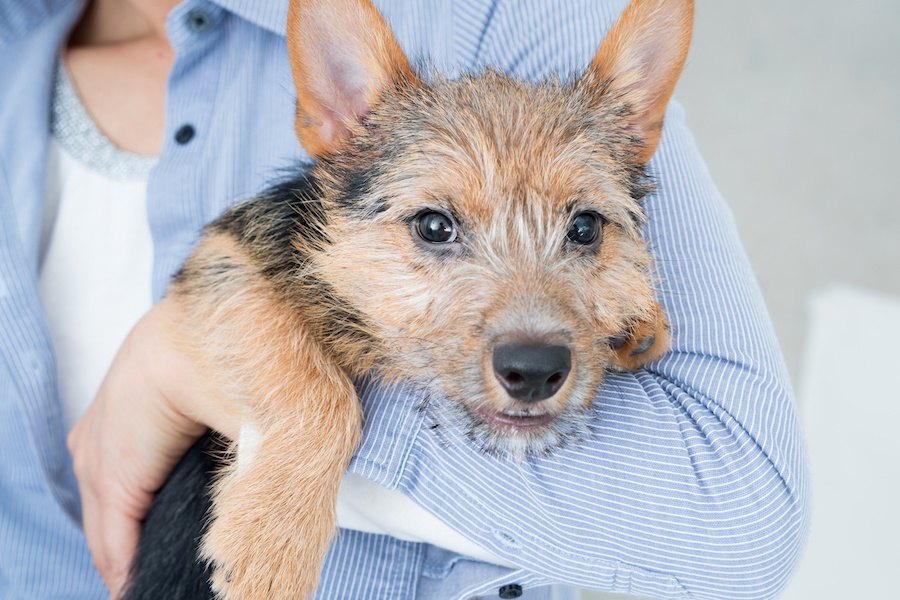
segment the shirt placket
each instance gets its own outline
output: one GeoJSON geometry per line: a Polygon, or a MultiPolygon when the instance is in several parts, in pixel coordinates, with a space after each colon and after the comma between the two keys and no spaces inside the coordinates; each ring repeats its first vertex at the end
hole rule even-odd
{"type": "Polygon", "coordinates": [[[165,138],[160,159],[150,176],[147,189],[148,218],[154,243],[153,296],[156,301],[163,295],[171,277],[196,240],[197,234],[210,218],[205,203],[191,200],[202,196],[204,154],[210,134],[221,69],[213,67],[216,52],[222,52],[220,41],[228,24],[229,14],[221,8],[204,0],[188,0],[171,11],[167,20],[167,30],[175,55],[166,90],[165,138]]]}

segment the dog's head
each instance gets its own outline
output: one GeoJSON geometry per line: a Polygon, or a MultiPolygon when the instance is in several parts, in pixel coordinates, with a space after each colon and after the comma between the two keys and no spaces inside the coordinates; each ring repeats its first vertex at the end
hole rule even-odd
{"type": "Polygon", "coordinates": [[[574,82],[523,83],[494,72],[448,80],[414,72],[382,17],[368,0],[297,0],[290,5],[289,46],[298,97],[296,131],[305,148],[320,161],[315,171],[328,215],[326,248],[314,258],[315,268],[362,317],[381,344],[379,365],[385,375],[414,381],[449,399],[483,447],[519,456],[548,450],[577,433],[607,368],[632,368],[661,354],[667,345],[666,321],[655,299],[651,260],[639,230],[645,218],[640,200],[651,190],[644,170],[659,141],[665,109],[684,62],[692,29],[692,0],[634,0],[609,35],[586,72],[574,82]]]}

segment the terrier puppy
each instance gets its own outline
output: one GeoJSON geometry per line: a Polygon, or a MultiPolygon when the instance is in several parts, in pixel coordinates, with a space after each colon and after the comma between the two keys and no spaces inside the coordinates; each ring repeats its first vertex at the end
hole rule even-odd
{"type": "Polygon", "coordinates": [[[451,80],[416,74],[371,0],[293,0],[289,12],[288,45],[297,93],[296,132],[316,164],[311,170],[229,211],[207,228],[204,237],[173,281],[169,294],[181,314],[170,330],[182,348],[203,367],[224,405],[259,437],[251,456],[236,469],[234,454],[213,461],[197,450],[176,470],[150,514],[128,597],[209,598],[208,576],[216,598],[250,600],[307,598],[313,593],[335,526],[335,503],[339,484],[360,437],[361,412],[352,379],[372,372],[387,382],[405,381],[454,409],[444,416],[461,420],[480,447],[521,461],[584,434],[587,414],[607,369],[633,370],[661,355],[668,346],[668,324],[655,296],[651,257],[639,231],[646,217],[640,200],[653,190],[645,169],[659,142],[665,109],[685,60],[692,30],[693,0],[633,0],[582,77],[570,82],[523,83],[492,71],[451,80]],[[212,507],[204,534],[204,482],[213,479],[212,507]],[[203,534],[199,560],[194,540],[203,534]]]}

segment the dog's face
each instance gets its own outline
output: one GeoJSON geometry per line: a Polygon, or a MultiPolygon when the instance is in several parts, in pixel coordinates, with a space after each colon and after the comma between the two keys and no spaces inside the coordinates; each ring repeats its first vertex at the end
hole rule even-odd
{"type": "MultiPolygon", "coordinates": [[[[620,56],[623,48],[601,49],[593,67],[576,83],[525,84],[492,72],[451,81],[435,78],[427,83],[411,72],[380,16],[359,0],[341,0],[350,7],[363,8],[343,24],[336,41],[321,34],[315,1],[292,6],[298,22],[323,36],[326,51],[356,39],[360,46],[320,65],[306,45],[294,59],[299,93],[298,133],[322,160],[317,170],[329,219],[327,248],[315,257],[316,270],[358,311],[382,345],[378,362],[384,374],[425,386],[464,422],[481,447],[517,456],[546,451],[582,433],[586,413],[608,368],[633,366],[619,359],[622,342],[642,323],[660,339],[637,340],[647,360],[663,352],[665,323],[655,299],[650,257],[639,232],[644,216],[640,201],[650,190],[643,171],[657,144],[663,111],[678,73],[663,73],[664,84],[639,79],[634,61],[647,71],[646,56],[620,56]],[[318,98],[348,89],[343,99],[324,103],[318,98]],[[326,73],[332,77],[324,88],[309,81],[326,73]],[[359,36],[348,34],[362,22],[359,36]]],[[[609,38],[643,43],[659,17],[648,4],[683,11],[690,2],[657,0],[635,3],[609,38]]],[[[680,70],[684,56],[666,57],[670,69],[680,70]]],[[[685,40],[671,46],[680,52],[685,40]]]]}
{"type": "Polygon", "coordinates": [[[331,180],[329,202],[331,245],[319,260],[328,280],[377,327],[376,337],[386,341],[384,367],[393,375],[428,385],[434,392],[454,398],[478,439],[486,446],[518,452],[552,447],[573,434],[614,355],[609,341],[652,312],[654,299],[649,258],[638,229],[643,213],[634,190],[645,190],[642,172],[616,160],[627,132],[597,105],[587,86],[525,85],[495,74],[452,82],[443,81],[406,91],[402,97],[385,96],[344,150],[323,166],[331,180]]]}

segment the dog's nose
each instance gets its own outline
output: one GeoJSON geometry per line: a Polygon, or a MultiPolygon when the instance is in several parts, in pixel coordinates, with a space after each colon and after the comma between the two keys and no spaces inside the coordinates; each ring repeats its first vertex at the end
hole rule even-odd
{"type": "Polygon", "coordinates": [[[535,344],[506,344],[494,348],[492,361],[495,374],[498,380],[512,398],[525,402],[535,402],[547,399],[554,395],[564,383],[571,368],[571,352],[566,346],[535,344]]]}

